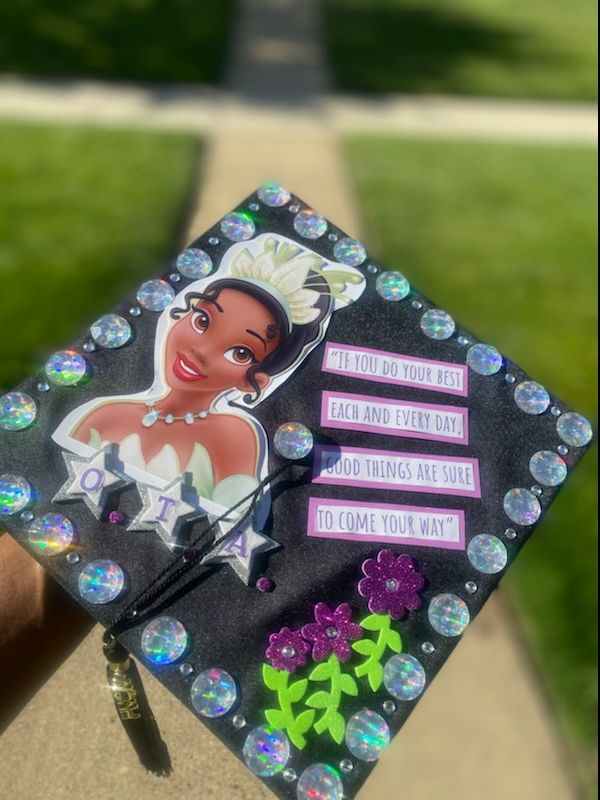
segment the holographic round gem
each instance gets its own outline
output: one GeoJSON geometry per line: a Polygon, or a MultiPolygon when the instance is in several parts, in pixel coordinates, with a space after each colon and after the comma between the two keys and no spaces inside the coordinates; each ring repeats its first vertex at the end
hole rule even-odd
{"type": "Polygon", "coordinates": [[[37,412],[35,401],[28,395],[22,392],[14,391],[3,395],[0,399],[0,428],[9,431],[16,431],[23,430],[30,426],[35,420],[37,412]]]}
{"type": "Polygon", "coordinates": [[[27,538],[29,543],[40,555],[49,556],[60,554],[69,548],[73,542],[75,537],[74,527],[71,521],[63,515],[54,513],[47,513],[33,520],[27,529],[27,538]]]}
{"type": "Polygon", "coordinates": [[[559,485],[566,479],[568,470],[565,461],[558,454],[551,451],[539,451],[532,456],[530,460],[530,471],[535,480],[545,486],[555,487],[559,485]]]}
{"type": "Polygon", "coordinates": [[[470,562],[475,569],[484,574],[495,574],[501,572],[506,566],[508,557],[506,547],[502,541],[497,537],[489,534],[481,534],[474,537],[469,543],[467,550],[467,555],[470,562]]]}
{"type": "Polygon", "coordinates": [[[514,393],[514,398],[517,405],[521,410],[528,414],[535,415],[540,415],[547,409],[550,404],[550,397],[546,389],[540,384],[534,381],[524,381],[517,386],[514,393]]]}
{"type": "Polygon", "coordinates": [[[521,488],[515,488],[507,492],[504,498],[503,504],[504,510],[508,517],[515,523],[522,526],[527,526],[532,525],[537,522],[541,514],[541,506],[539,500],[531,491],[521,488]]]}
{"type": "Polygon", "coordinates": [[[285,768],[290,756],[290,742],[283,731],[276,730],[267,724],[253,729],[248,735],[243,747],[243,755],[247,766],[255,774],[262,777],[270,777],[280,772],[285,768]]]}
{"type": "Polygon", "coordinates": [[[166,281],[161,279],[155,279],[144,282],[139,288],[136,296],[139,304],[146,310],[157,312],[161,312],[173,301],[175,294],[173,287],[166,281]]]}
{"type": "Polygon", "coordinates": [[[222,716],[228,713],[236,702],[237,696],[237,690],[235,682],[229,673],[221,669],[211,668],[200,673],[193,682],[191,688],[191,698],[192,704],[196,711],[204,717],[213,718],[222,716]]]}
{"type": "Polygon", "coordinates": [[[262,185],[258,191],[258,197],[264,204],[270,207],[280,207],[285,205],[290,201],[291,197],[289,192],[277,182],[271,181],[262,185]]]}
{"type": "Polygon", "coordinates": [[[298,234],[307,239],[315,240],[321,237],[327,231],[327,221],[322,215],[310,209],[306,209],[299,212],[295,217],[293,223],[294,228],[298,234]]]}
{"type": "Polygon", "coordinates": [[[56,385],[63,386],[72,386],[77,384],[85,377],[87,370],[87,363],[84,357],[78,353],[74,351],[67,350],[54,353],[48,360],[45,366],[45,372],[50,382],[56,385]]]}
{"type": "Polygon", "coordinates": [[[429,622],[437,633],[448,638],[460,636],[464,632],[470,621],[470,614],[466,603],[459,597],[453,594],[448,593],[435,596],[432,600],[429,606],[428,613],[429,622]]]}
{"type": "Polygon", "coordinates": [[[410,291],[410,285],[406,278],[398,271],[387,271],[381,272],[376,281],[376,292],[385,300],[394,302],[402,300],[407,297],[410,291]]]}
{"type": "Polygon", "coordinates": [[[178,257],[176,263],[177,268],[181,274],[190,279],[197,279],[208,276],[211,272],[213,268],[213,263],[211,257],[203,250],[199,248],[186,248],[178,257]]]}
{"type": "Polygon", "coordinates": [[[348,750],[358,759],[364,761],[373,761],[378,759],[382,751],[389,747],[390,737],[390,731],[387,723],[383,717],[369,709],[365,709],[355,714],[348,720],[345,737],[348,750]]]}
{"type": "Polygon", "coordinates": [[[102,347],[109,349],[116,349],[122,347],[130,341],[132,333],[131,327],[127,320],[118,314],[110,313],[99,318],[90,328],[90,333],[95,342],[102,347]]]}
{"type": "Polygon", "coordinates": [[[320,763],[316,763],[311,765],[304,770],[299,779],[297,787],[297,796],[298,800],[342,800],[343,796],[343,785],[340,776],[334,768],[326,764],[320,763]]]}
{"type": "Polygon", "coordinates": [[[503,361],[501,354],[493,346],[484,344],[475,344],[468,349],[466,359],[468,366],[475,372],[484,376],[490,376],[495,374],[501,369],[503,361]]]}
{"type": "Polygon", "coordinates": [[[274,446],[277,452],[283,457],[292,460],[302,459],[311,452],[313,445],[313,437],[311,431],[304,424],[297,422],[287,422],[280,426],[275,433],[274,438],[274,446]]]}
{"type": "Polygon", "coordinates": [[[363,244],[359,241],[348,237],[344,237],[337,242],[334,247],[333,252],[335,260],[346,265],[356,267],[363,263],[367,256],[366,250],[363,244]]]}
{"type": "Polygon", "coordinates": [[[557,431],[559,436],[566,444],[577,447],[582,447],[588,444],[591,440],[593,436],[592,426],[586,418],[579,414],[574,412],[568,412],[561,415],[557,421],[557,431]]]}
{"type": "Polygon", "coordinates": [[[420,696],[426,686],[426,676],[424,668],[416,658],[408,654],[399,654],[391,657],[385,665],[383,682],[386,689],[396,699],[404,701],[411,701],[420,696]]]}
{"type": "Polygon", "coordinates": [[[423,314],[421,318],[420,325],[421,329],[425,335],[432,339],[439,340],[445,340],[451,337],[455,330],[455,323],[451,316],[445,311],[438,309],[430,309],[423,314]]]}
{"type": "Polygon", "coordinates": [[[122,593],[125,583],[125,577],[123,569],[116,562],[106,559],[89,562],[79,575],[78,586],[79,593],[83,599],[90,603],[97,605],[105,604],[114,600],[122,593]]]}
{"type": "Polygon", "coordinates": [[[188,635],[184,626],[175,618],[168,616],[162,616],[153,620],[144,628],[141,641],[141,647],[145,657],[154,664],[161,665],[171,664],[179,659],[186,651],[188,644],[188,635]]]}
{"type": "Polygon", "coordinates": [[[21,512],[30,502],[32,498],[32,490],[28,481],[23,477],[8,473],[0,474],[0,514],[9,516],[21,512]]]}
{"type": "Polygon", "coordinates": [[[239,242],[251,239],[254,235],[255,231],[255,225],[250,215],[244,212],[231,212],[224,217],[220,225],[221,231],[230,241],[239,242]]]}

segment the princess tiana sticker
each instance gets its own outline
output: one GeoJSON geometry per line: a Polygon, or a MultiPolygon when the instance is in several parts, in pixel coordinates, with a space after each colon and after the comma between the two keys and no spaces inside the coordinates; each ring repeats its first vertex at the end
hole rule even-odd
{"type": "Polygon", "coordinates": [[[332,312],[359,299],[365,285],[363,276],[354,268],[334,263],[284,237],[267,233],[251,241],[232,245],[213,274],[188,285],[161,314],[156,330],[153,380],[148,390],[137,394],[97,398],[77,408],[66,417],[52,436],[56,442],[71,452],[88,458],[108,443],[117,443],[124,473],[140,482],[161,487],[187,472],[198,495],[226,509],[250,493],[267,474],[267,438],[261,425],[248,411],[288,379],[292,373],[324,337],[332,312]]]}

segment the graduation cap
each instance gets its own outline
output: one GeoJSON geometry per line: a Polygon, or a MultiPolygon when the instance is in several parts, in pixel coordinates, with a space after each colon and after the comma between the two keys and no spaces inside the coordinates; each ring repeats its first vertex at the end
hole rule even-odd
{"type": "Polygon", "coordinates": [[[483,343],[419,293],[399,271],[385,269],[355,240],[277,184],[266,184],[181,253],[161,278],[150,279],[112,312],[99,318],[71,348],[51,355],[43,370],[0,399],[0,510],[5,527],[106,629],[107,672],[117,710],[145,766],[160,774],[170,771],[169,757],[144,694],[132,655],[147,667],[280,798],[335,800],[354,796],[540,520],[593,436],[590,424],[487,343],[483,343]]]}

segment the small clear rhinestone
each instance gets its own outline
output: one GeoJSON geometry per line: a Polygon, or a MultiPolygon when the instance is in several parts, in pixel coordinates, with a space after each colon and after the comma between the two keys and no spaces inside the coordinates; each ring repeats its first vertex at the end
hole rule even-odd
{"type": "Polygon", "coordinates": [[[412,308],[416,310],[420,310],[423,308],[423,304],[421,301],[417,300],[413,300],[411,303],[412,308]]]}
{"type": "Polygon", "coordinates": [[[330,639],[335,639],[339,636],[339,632],[337,628],[334,626],[331,626],[327,627],[325,632],[327,637],[330,639]]]}
{"type": "Polygon", "coordinates": [[[173,414],[170,413],[166,415],[164,419],[165,423],[170,425],[171,424],[174,422],[174,418],[173,414]]]}
{"type": "Polygon", "coordinates": [[[176,283],[180,281],[181,280],[181,276],[177,273],[174,272],[169,275],[169,280],[172,282],[176,283]]]}
{"type": "Polygon", "coordinates": [[[137,306],[134,306],[129,309],[129,314],[134,317],[139,317],[141,314],[141,308],[137,306]]]}
{"type": "Polygon", "coordinates": [[[93,342],[89,341],[86,341],[83,345],[83,350],[88,353],[93,352],[96,350],[96,346],[93,342]]]}
{"type": "Polygon", "coordinates": [[[220,240],[218,237],[212,236],[208,238],[208,243],[212,246],[216,246],[220,244],[220,240]]]}
{"type": "Polygon", "coordinates": [[[535,485],[531,487],[531,490],[533,494],[539,497],[543,494],[543,488],[537,485],[535,485]]]}
{"type": "Polygon", "coordinates": [[[345,774],[349,774],[353,771],[354,767],[353,762],[349,759],[342,759],[339,764],[340,771],[345,774]]]}
{"type": "Polygon", "coordinates": [[[244,728],[247,725],[245,717],[241,714],[235,714],[232,719],[232,723],[235,728],[239,730],[244,728]]]}
{"type": "Polygon", "coordinates": [[[179,667],[179,671],[184,677],[188,677],[194,673],[194,668],[192,664],[188,662],[183,662],[179,667]]]}
{"type": "Polygon", "coordinates": [[[505,537],[510,540],[512,540],[516,538],[517,537],[517,533],[515,529],[511,528],[507,528],[504,533],[505,537]]]}
{"type": "Polygon", "coordinates": [[[292,658],[296,655],[296,651],[292,646],[288,645],[287,645],[282,648],[281,653],[284,658],[292,658]]]}
{"type": "Polygon", "coordinates": [[[81,557],[80,557],[79,553],[75,552],[71,552],[67,554],[66,559],[67,562],[72,565],[79,563],[81,557]]]}
{"type": "Polygon", "coordinates": [[[426,641],[421,645],[421,649],[424,654],[429,655],[433,654],[435,651],[435,647],[432,642],[426,641]]]}
{"type": "Polygon", "coordinates": [[[20,518],[24,523],[28,523],[32,521],[34,518],[34,514],[30,511],[25,511],[20,514],[20,518]]]}
{"type": "Polygon", "coordinates": [[[509,373],[505,375],[505,382],[509,384],[514,384],[516,380],[515,376],[509,373]]]}
{"type": "Polygon", "coordinates": [[[292,768],[288,768],[283,771],[282,776],[284,780],[288,783],[292,783],[297,780],[297,775],[296,771],[292,768]]]}
{"type": "Polygon", "coordinates": [[[390,700],[387,700],[383,702],[382,707],[384,712],[389,715],[393,714],[396,710],[396,706],[394,702],[390,700]]]}
{"type": "Polygon", "coordinates": [[[465,336],[459,336],[457,340],[459,345],[463,346],[467,346],[470,342],[470,340],[465,336]]]}
{"type": "Polygon", "coordinates": [[[299,212],[300,208],[298,205],[294,204],[293,204],[288,207],[288,211],[291,213],[295,214],[299,212]]]}
{"type": "Polygon", "coordinates": [[[465,584],[465,589],[469,594],[473,594],[477,592],[478,588],[477,584],[473,581],[467,581],[465,584]]]}
{"type": "Polygon", "coordinates": [[[373,264],[369,264],[366,269],[371,274],[376,274],[379,272],[379,268],[375,265],[373,264]]]}
{"type": "Polygon", "coordinates": [[[552,406],[550,410],[552,415],[556,417],[560,416],[562,412],[560,408],[556,406],[552,406]]]}
{"type": "Polygon", "coordinates": [[[569,451],[567,446],[563,445],[559,445],[557,448],[557,452],[561,455],[567,455],[569,451]]]}
{"type": "Polygon", "coordinates": [[[41,393],[45,393],[49,391],[50,390],[50,386],[47,382],[41,381],[43,382],[39,382],[37,386],[37,390],[41,393]]]}
{"type": "Polygon", "coordinates": [[[260,206],[258,203],[254,202],[249,204],[249,210],[255,212],[259,211],[260,207],[260,206]]]}

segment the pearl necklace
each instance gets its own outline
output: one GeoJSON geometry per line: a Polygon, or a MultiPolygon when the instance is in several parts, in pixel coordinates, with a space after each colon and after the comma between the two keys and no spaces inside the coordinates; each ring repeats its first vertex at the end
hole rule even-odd
{"type": "Polygon", "coordinates": [[[189,425],[193,424],[195,419],[206,419],[210,413],[213,413],[212,409],[200,411],[196,413],[192,412],[188,412],[180,417],[169,413],[162,415],[156,409],[154,403],[146,403],[149,409],[142,419],[142,425],[145,427],[152,427],[158,421],[163,421],[167,424],[171,424],[177,421],[183,421],[189,425]]]}

